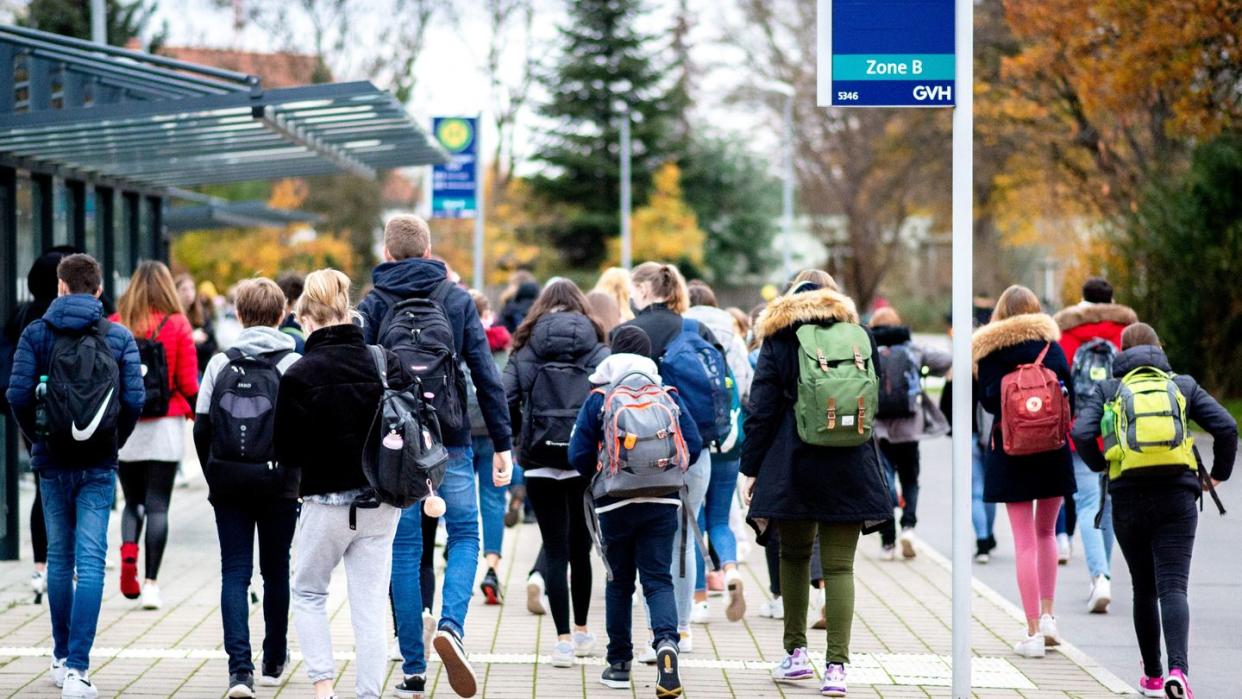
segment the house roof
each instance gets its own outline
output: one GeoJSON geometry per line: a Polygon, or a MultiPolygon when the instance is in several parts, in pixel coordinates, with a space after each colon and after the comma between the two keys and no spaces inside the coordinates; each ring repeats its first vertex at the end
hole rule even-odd
{"type": "MultiPolygon", "coordinates": [[[[174,46],[160,48],[158,54],[179,60],[258,76],[265,87],[274,88],[297,86],[316,82],[316,68],[319,62],[316,56],[289,52],[262,53],[237,50],[200,47],[174,46]]],[[[332,79],[326,69],[319,82],[332,79]]]]}

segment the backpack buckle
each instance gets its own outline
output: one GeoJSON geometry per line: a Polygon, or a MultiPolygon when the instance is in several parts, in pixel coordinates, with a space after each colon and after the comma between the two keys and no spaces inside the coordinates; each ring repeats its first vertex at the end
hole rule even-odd
{"type": "Polygon", "coordinates": [[[822,348],[817,348],[817,358],[821,371],[827,373],[828,371],[827,360],[822,348]]]}
{"type": "Polygon", "coordinates": [[[858,411],[857,430],[860,435],[864,434],[865,404],[865,398],[861,396],[858,399],[858,411]]]}
{"type": "Polygon", "coordinates": [[[865,366],[863,358],[858,347],[856,345],[853,349],[854,361],[855,365],[859,371],[865,371],[865,366]]]}
{"type": "Polygon", "coordinates": [[[827,408],[827,429],[831,430],[835,429],[837,417],[836,414],[836,402],[835,398],[829,398],[827,408]]]}

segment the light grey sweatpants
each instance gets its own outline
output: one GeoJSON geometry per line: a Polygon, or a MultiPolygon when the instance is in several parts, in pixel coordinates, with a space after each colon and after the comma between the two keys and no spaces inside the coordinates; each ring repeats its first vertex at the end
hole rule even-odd
{"type": "Polygon", "coordinates": [[[331,632],[326,607],[331,576],[338,563],[344,560],[351,620],[355,637],[356,661],[356,695],[361,699],[380,698],[387,660],[388,590],[391,568],[392,544],[400,513],[399,509],[384,504],[375,509],[357,509],[357,530],[349,528],[349,505],[327,505],[307,500],[302,506],[294,543],[294,564],[291,607],[300,647],[310,680],[314,682],[335,677],[331,632]]]}

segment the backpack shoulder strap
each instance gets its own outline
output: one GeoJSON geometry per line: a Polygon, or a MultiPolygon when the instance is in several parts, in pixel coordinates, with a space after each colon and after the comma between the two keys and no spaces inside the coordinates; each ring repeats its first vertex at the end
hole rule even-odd
{"type": "Polygon", "coordinates": [[[1047,354],[1053,344],[1049,342],[1045,346],[1041,351],[1033,365],[1042,367],[1047,354]]]}
{"type": "Polygon", "coordinates": [[[231,347],[224,352],[230,363],[246,356],[242,351],[235,347],[231,347]]]}
{"type": "Polygon", "coordinates": [[[428,296],[429,299],[443,306],[445,305],[451,291],[455,286],[450,280],[446,278],[435,287],[428,296]]]}
{"type": "Polygon", "coordinates": [[[381,340],[386,332],[395,308],[403,299],[388,291],[375,287],[372,291],[378,298],[384,302],[385,308],[383,315],[380,317],[376,337],[377,342],[381,340]]]}
{"type": "Polygon", "coordinates": [[[368,345],[368,349],[382,384],[385,389],[389,388],[387,377],[387,361],[383,349],[377,345],[368,345]]]}
{"type": "MultiPolygon", "coordinates": [[[[110,332],[112,324],[106,317],[101,317],[94,327],[100,337],[106,340],[110,332]]],[[[52,328],[51,324],[45,324],[47,327],[52,328]]]]}
{"type": "Polygon", "coordinates": [[[698,333],[700,324],[697,320],[683,317],[683,331],[698,333]]]}
{"type": "Polygon", "coordinates": [[[165,314],[161,321],[157,326],[154,332],[149,339],[154,340],[158,340],[160,334],[171,316],[171,314],[165,314]]]}

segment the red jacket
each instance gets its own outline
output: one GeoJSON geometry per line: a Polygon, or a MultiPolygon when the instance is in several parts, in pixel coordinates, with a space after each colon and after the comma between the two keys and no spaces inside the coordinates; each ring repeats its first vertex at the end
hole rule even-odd
{"type": "MultiPolygon", "coordinates": [[[[192,335],[192,327],[183,313],[171,314],[159,334],[158,339],[165,349],[169,378],[169,385],[172,393],[166,417],[180,417],[193,418],[193,410],[192,399],[199,393],[197,355],[192,335]]],[[[148,321],[148,330],[145,336],[150,339],[164,318],[164,314],[152,313],[148,321]]],[[[110,316],[110,322],[121,323],[119,315],[115,313],[110,316]]]]}
{"type": "Polygon", "coordinates": [[[1120,350],[1122,332],[1125,327],[1138,321],[1136,313],[1128,307],[1117,304],[1089,304],[1083,303],[1060,310],[1054,317],[1062,333],[1060,344],[1072,368],[1074,356],[1081,345],[1093,339],[1099,338],[1107,340],[1120,350]]]}

